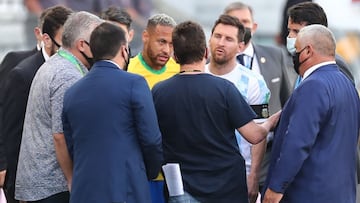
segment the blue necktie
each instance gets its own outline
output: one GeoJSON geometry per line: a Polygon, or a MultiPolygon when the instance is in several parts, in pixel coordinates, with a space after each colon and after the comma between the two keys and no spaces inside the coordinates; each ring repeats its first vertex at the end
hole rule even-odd
{"type": "Polygon", "coordinates": [[[296,89],[300,84],[302,79],[301,76],[298,76],[295,83],[294,89],[296,89]]]}
{"type": "Polygon", "coordinates": [[[238,62],[242,65],[246,67],[244,61],[244,54],[240,54],[236,57],[238,62]]]}

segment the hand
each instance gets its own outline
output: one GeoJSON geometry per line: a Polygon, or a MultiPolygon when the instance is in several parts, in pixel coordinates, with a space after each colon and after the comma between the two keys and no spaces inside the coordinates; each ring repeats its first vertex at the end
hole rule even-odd
{"type": "Polygon", "coordinates": [[[5,180],[6,172],[6,170],[2,170],[1,172],[0,170],[0,188],[2,188],[4,184],[5,180]]]}
{"type": "Polygon", "coordinates": [[[257,178],[256,178],[250,174],[249,175],[247,179],[247,181],[248,193],[249,203],[255,203],[257,199],[259,192],[259,187],[257,178]]]}
{"type": "Polygon", "coordinates": [[[71,186],[72,186],[70,181],[69,183],[68,181],[67,186],[69,191],[71,194],[71,186]]]}
{"type": "Polygon", "coordinates": [[[279,110],[279,111],[269,117],[268,119],[271,123],[272,127],[271,126],[271,131],[273,131],[277,125],[281,114],[281,110],[279,110]]]}
{"type": "Polygon", "coordinates": [[[263,201],[263,203],[279,203],[283,196],[283,194],[281,193],[277,193],[272,190],[268,188],[265,193],[263,201]]]}

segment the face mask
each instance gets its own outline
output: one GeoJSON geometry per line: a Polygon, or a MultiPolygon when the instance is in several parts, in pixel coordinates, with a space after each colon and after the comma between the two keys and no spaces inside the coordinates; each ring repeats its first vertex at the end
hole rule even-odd
{"type": "MultiPolygon", "coordinates": [[[[89,65],[88,69],[90,70],[90,69],[93,65],[95,61],[94,60],[94,59],[87,56],[84,52],[80,51],[80,52],[84,58],[85,58],[89,65]]],[[[90,45],[89,42],[88,42],[84,40],[84,44],[85,42],[89,47],[90,49],[90,45]]]]}
{"type": "Polygon", "coordinates": [[[246,27],[245,26],[244,41],[245,45],[248,44],[248,43],[250,40],[252,36],[251,29],[246,27]]]}
{"type": "Polygon", "coordinates": [[[128,47],[127,52],[127,59],[126,61],[124,56],[124,59],[125,63],[123,69],[125,71],[127,71],[130,60],[131,55],[131,51],[130,47],[128,47]]]}
{"type": "Polygon", "coordinates": [[[84,52],[80,51],[80,52],[84,58],[85,58],[89,65],[88,69],[90,69],[94,63],[94,59],[87,56],[84,52]]]}
{"type": "Polygon", "coordinates": [[[308,59],[305,59],[305,60],[301,62],[299,61],[300,59],[299,60],[300,54],[308,47],[304,47],[301,51],[297,52],[295,51],[294,55],[292,56],[294,67],[295,72],[298,74],[299,74],[299,70],[300,66],[308,59]]]}
{"type": "Polygon", "coordinates": [[[296,51],[295,44],[296,38],[291,38],[287,37],[287,41],[286,45],[288,52],[292,55],[294,55],[296,51]]]}

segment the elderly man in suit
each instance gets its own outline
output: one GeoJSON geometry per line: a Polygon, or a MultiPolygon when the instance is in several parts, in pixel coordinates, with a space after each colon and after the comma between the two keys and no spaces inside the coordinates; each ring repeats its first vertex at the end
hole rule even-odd
{"type": "Polygon", "coordinates": [[[112,202],[126,202],[130,203],[151,202],[150,191],[147,180],[157,177],[163,158],[161,137],[156,114],[150,90],[144,78],[122,70],[129,62],[128,44],[125,32],[117,26],[106,22],[97,27],[92,34],[90,40],[90,47],[96,62],[87,75],[72,86],[65,94],[63,113],[64,132],[70,154],[72,154],[74,166],[72,188],[70,202],[91,202],[95,203],[112,202]]]}
{"type": "Polygon", "coordinates": [[[360,122],[360,101],[355,87],[339,69],[335,61],[335,52],[336,44],[334,36],[329,29],[322,25],[310,25],[301,29],[297,36],[295,45],[296,51],[293,57],[294,69],[302,76],[302,81],[289,99],[284,108],[275,134],[270,166],[266,185],[267,189],[264,198],[264,203],[290,202],[295,203],[316,203],[321,202],[356,203],[356,156],[360,122]]]}

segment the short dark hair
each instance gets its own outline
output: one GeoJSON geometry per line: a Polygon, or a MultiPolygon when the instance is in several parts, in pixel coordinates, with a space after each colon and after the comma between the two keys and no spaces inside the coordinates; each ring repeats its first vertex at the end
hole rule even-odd
{"type": "Polygon", "coordinates": [[[175,27],[172,35],[172,39],[174,50],[174,55],[177,61],[180,65],[189,64],[200,61],[204,58],[206,49],[206,38],[203,30],[201,26],[197,23],[190,21],[186,21],[181,23],[175,27]]]}
{"type": "Polygon", "coordinates": [[[125,31],[119,27],[111,23],[107,22],[104,22],[95,28],[90,37],[90,48],[93,55],[95,61],[104,60],[109,60],[114,58],[117,54],[119,50],[122,45],[126,45],[126,40],[125,31]]]}
{"type": "Polygon", "coordinates": [[[100,18],[111,21],[116,22],[122,24],[126,26],[128,30],[130,29],[132,21],[131,17],[128,12],[124,9],[122,9],[119,7],[111,6],[100,14],[100,18]]]}
{"type": "Polygon", "coordinates": [[[46,33],[47,34],[53,39],[55,36],[58,30],[63,26],[70,15],[70,14],[74,12],[70,9],[66,7],[62,6],[55,6],[47,9],[42,21],[42,33],[46,33]]]}
{"type": "Polygon", "coordinates": [[[245,28],[244,27],[240,21],[235,17],[229,16],[231,15],[224,14],[222,15],[220,15],[220,16],[215,22],[211,32],[213,34],[215,27],[219,24],[229,25],[238,28],[238,35],[237,33],[238,42],[240,42],[244,41],[245,28]]]}
{"type": "Polygon", "coordinates": [[[296,23],[301,24],[306,23],[306,25],[317,24],[319,24],[327,27],[328,25],[327,17],[325,12],[322,7],[318,4],[313,2],[304,2],[302,3],[296,4],[288,9],[288,15],[291,19],[293,23],[296,23]]]}

